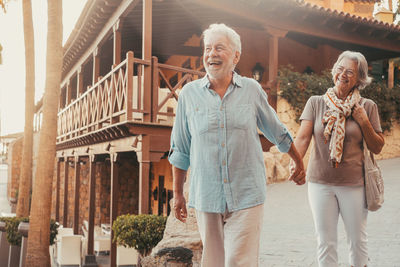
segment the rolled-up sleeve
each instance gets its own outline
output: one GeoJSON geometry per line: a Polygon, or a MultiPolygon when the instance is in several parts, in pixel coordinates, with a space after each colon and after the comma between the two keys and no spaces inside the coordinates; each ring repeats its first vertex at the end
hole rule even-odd
{"type": "Polygon", "coordinates": [[[168,158],[169,162],[176,167],[183,170],[187,170],[190,165],[190,156],[191,136],[188,125],[186,110],[186,103],[184,99],[184,91],[183,89],[178,99],[178,104],[175,121],[172,131],[171,136],[171,143],[170,152],[168,158]]]}
{"type": "Polygon", "coordinates": [[[267,94],[259,86],[259,97],[257,100],[256,107],[257,125],[260,130],[269,141],[276,145],[280,152],[288,152],[293,141],[293,139],[287,128],[282,124],[277,115],[274,109],[269,105],[268,100],[267,94]]]}

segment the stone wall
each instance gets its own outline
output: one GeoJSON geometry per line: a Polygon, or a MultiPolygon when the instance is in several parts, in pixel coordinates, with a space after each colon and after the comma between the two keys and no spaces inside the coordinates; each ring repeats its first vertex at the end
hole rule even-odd
{"type": "Polygon", "coordinates": [[[11,199],[15,199],[15,201],[17,197],[17,193],[19,185],[20,169],[21,164],[22,156],[23,136],[13,142],[9,145],[9,155],[8,159],[9,159],[8,175],[7,192],[7,196],[9,200],[11,199]]]}
{"type": "MultiPolygon", "coordinates": [[[[120,158],[117,163],[118,167],[119,183],[119,192],[120,196],[118,202],[118,214],[138,214],[138,204],[139,200],[138,196],[139,188],[138,189],[139,164],[134,153],[124,153],[125,155],[120,158]]],[[[100,162],[96,162],[95,180],[95,225],[110,222],[110,204],[111,182],[110,176],[111,170],[110,160],[100,162]]],[[[89,182],[90,166],[88,157],[82,157],[80,165],[79,208],[79,226],[83,224],[83,220],[88,220],[89,214],[89,182]]],[[[75,169],[75,164],[71,163],[67,163],[68,169],[68,212],[67,227],[72,227],[74,218],[75,169]]],[[[63,222],[64,198],[64,174],[65,162],[60,162],[60,201],[59,212],[60,222],[63,222]]],[[[53,183],[52,208],[52,218],[55,218],[56,186],[56,164],[55,167],[53,183]]],[[[82,229],[79,227],[80,234],[82,229]]]]}

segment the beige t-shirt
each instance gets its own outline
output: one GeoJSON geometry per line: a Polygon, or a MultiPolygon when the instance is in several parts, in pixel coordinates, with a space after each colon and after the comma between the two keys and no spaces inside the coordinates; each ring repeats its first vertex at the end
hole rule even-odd
{"type": "MultiPolygon", "coordinates": [[[[363,176],[363,164],[362,160],[363,154],[363,140],[361,128],[355,120],[350,115],[346,120],[342,160],[339,164],[338,168],[334,168],[329,161],[329,140],[326,144],[323,133],[325,126],[322,122],[323,115],[328,108],[322,96],[311,96],[308,101],[299,120],[309,120],[313,122],[313,129],[314,145],[309,162],[307,172],[307,177],[308,181],[318,183],[332,185],[350,186],[363,185],[364,181],[363,176]]],[[[376,132],[382,132],[379,117],[377,105],[370,99],[366,99],[364,107],[372,126],[376,132]]]]}

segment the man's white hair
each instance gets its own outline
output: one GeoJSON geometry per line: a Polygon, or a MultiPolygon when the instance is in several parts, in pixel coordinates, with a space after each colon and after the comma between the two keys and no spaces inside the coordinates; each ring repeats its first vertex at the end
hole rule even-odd
{"type": "Polygon", "coordinates": [[[226,25],[222,23],[220,24],[211,24],[203,33],[203,40],[204,40],[210,35],[214,33],[219,33],[225,35],[228,39],[230,43],[231,47],[234,51],[234,52],[238,51],[241,55],[241,40],[239,34],[234,30],[226,25]]]}

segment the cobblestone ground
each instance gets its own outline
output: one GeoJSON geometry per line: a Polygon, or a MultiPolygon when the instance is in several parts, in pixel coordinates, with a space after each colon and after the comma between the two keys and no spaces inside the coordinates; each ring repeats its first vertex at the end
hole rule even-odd
{"type": "MultiPolygon", "coordinates": [[[[260,267],[317,266],[316,259],[316,241],[312,217],[307,198],[307,186],[297,186],[292,183],[287,182],[268,186],[267,200],[264,213],[264,224],[261,238],[260,267]]],[[[400,267],[400,158],[379,161],[385,181],[385,204],[378,212],[370,212],[368,216],[369,252],[370,263],[368,267],[400,267]]],[[[339,219],[338,240],[339,266],[348,266],[348,251],[344,228],[341,219],[339,219]]]]}

